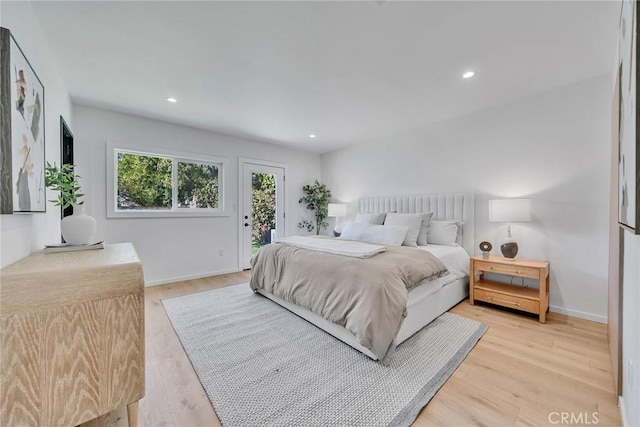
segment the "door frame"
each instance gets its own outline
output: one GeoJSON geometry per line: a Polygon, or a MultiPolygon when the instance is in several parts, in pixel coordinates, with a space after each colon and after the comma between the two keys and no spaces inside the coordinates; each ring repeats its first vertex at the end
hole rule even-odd
{"type": "Polygon", "coordinates": [[[618,398],[622,395],[623,379],[622,341],[623,317],[623,297],[624,247],[625,229],[618,223],[619,217],[618,169],[619,147],[619,118],[620,110],[618,85],[621,73],[617,72],[613,91],[611,113],[612,111],[610,186],[609,234],[608,296],[607,309],[607,331],[609,351],[616,394],[618,398]]]}
{"type": "MultiPolygon", "coordinates": [[[[60,161],[61,165],[69,164],[74,165],[74,136],[68,125],[61,114],[60,119],[60,161]]],[[[61,209],[61,218],[72,215],[74,207],[70,206],[65,209],[61,209]]]]}
{"type": "Polygon", "coordinates": [[[245,164],[260,166],[283,168],[284,172],[283,181],[284,191],[282,197],[284,222],[282,225],[283,231],[282,235],[286,237],[286,221],[287,223],[286,213],[288,210],[288,199],[287,195],[289,194],[288,181],[286,178],[288,174],[288,165],[284,163],[270,161],[253,158],[239,157],[238,160],[238,200],[235,211],[237,223],[238,237],[238,247],[237,270],[243,272],[243,251],[244,247],[243,236],[242,217],[243,189],[243,170],[245,164]]]}

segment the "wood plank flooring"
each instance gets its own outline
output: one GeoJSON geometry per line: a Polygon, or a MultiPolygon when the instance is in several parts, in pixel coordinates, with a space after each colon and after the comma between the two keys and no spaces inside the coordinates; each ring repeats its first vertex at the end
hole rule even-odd
{"type": "MultiPolygon", "coordinates": [[[[533,317],[483,305],[471,306],[465,300],[450,311],[456,314],[483,322],[489,326],[489,330],[457,370],[420,414],[414,426],[529,426],[560,425],[561,417],[573,417],[573,424],[597,424],[608,427],[621,425],[614,389],[605,325],[551,313],[546,324],[541,324],[533,317]]],[[[221,426],[161,304],[160,299],[249,281],[249,272],[243,272],[153,287],[145,289],[146,325],[146,393],[139,406],[139,426],[221,426]]],[[[91,427],[106,426],[127,426],[126,407],[86,424],[91,427]]]]}

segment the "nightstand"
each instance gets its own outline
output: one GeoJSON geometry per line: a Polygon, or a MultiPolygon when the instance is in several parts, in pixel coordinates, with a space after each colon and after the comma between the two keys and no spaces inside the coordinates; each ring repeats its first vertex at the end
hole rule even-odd
{"type": "Polygon", "coordinates": [[[531,313],[538,314],[540,323],[545,323],[549,304],[549,262],[543,261],[519,259],[507,260],[499,256],[491,256],[487,259],[483,259],[482,256],[472,256],[470,262],[470,278],[469,301],[472,306],[476,300],[531,313]],[[488,272],[513,276],[538,279],[539,283],[539,289],[519,286],[484,279],[484,272],[488,272]],[[480,272],[480,280],[475,280],[476,270],[480,272]]]}

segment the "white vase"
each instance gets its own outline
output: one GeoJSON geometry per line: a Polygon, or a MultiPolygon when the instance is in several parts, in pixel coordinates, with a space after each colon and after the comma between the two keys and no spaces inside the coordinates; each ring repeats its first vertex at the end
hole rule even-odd
{"type": "Polygon", "coordinates": [[[85,207],[82,205],[74,205],[74,211],[73,215],[63,218],[61,225],[61,229],[62,235],[66,242],[74,245],[95,243],[93,240],[96,230],[96,220],[92,217],[85,214],[85,207]]]}

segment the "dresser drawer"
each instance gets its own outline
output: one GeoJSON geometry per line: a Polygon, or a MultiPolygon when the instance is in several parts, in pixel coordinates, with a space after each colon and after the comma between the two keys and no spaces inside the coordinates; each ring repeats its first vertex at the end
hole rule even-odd
{"type": "Polygon", "coordinates": [[[540,275],[540,271],[538,268],[532,267],[505,264],[490,262],[476,261],[474,263],[474,269],[488,272],[492,272],[521,277],[525,277],[538,279],[540,275]]]}
{"type": "Polygon", "coordinates": [[[479,289],[475,289],[474,294],[474,299],[502,306],[537,314],[539,313],[539,302],[530,299],[499,293],[479,289]]]}

